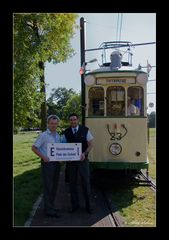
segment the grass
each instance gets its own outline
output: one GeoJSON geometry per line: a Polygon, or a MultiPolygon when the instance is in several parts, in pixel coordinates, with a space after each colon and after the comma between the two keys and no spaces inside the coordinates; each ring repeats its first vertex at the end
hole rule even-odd
{"type": "Polygon", "coordinates": [[[150,130],[150,137],[155,137],[156,135],[156,128],[152,128],[148,129],[150,130]]]}
{"type": "Polygon", "coordinates": [[[112,200],[116,207],[116,209],[123,217],[125,226],[128,227],[155,227],[156,225],[156,212],[155,195],[152,191],[152,190],[143,186],[135,187],[134,187],[128,186],[130,187],[125,187],[121,188],[117,187],[112,189],[112,200]]]}
{"type": "MultiPolygon", "coordinates": [[[[156,196],[154,192],[150,189],[146,187],[141,186],[137,187],[133,187],[129,186],[129,187],[120,188],[118,187],[111,189],[111,194],[112,200],[117,209],[118,212],[123,216],[126,228],[127,227],[155,227],[156,225],[156,196]]],[[[150,161],[149,168],[149,174],[155,181],[156,177],[156,148],[155,143],[156,133],[156,129],[150,129],[150,139],[148,151],[149,163],[150,161]]]]}
{"type": "Polygon", "coordinates": [[[41,192],[42,190],[41,185],[40,162],[39,158],[32,152],[31,147],[33,143],[37,137],[36,133],[29,132],[27,133],[21,133],[13,136],[13,140],[14,160],[13,171],[14,181],[13,185],[14,189],[14,226],[23,226],[25,222],[29,216],[30,211],[32,210],[32,206],[41,192]]]}

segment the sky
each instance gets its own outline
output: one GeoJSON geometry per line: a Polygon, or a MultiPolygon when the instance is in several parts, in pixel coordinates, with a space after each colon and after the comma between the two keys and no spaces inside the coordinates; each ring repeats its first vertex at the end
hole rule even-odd
{"type": "MultiPolygon", "coordinates": [[[[102,42],[109,41],[116,41],[119,36],[121,41],[129,41],[134,44],[139,43],[156,42],[156,13],[121,13],[119,16],[121,16],[121,32],[117,27],[118,19],[118,13],[78,13],[78,17],[76,23],[80,26],[80,18],[83,17],[86,21],[86,49],[98,48],[102,42]]],[[[68,89],[73,88],[77,93],[81,91],[81,77],[79,72],[81,60],[80,51],[80,29],[77,29],[71,41],[72,48],[75,50],[75,55],[64,63],[54,64],[50,63],[46,63],[45,72],[45,79],[47,84],[46,88],[47,98],[49,97],[53,88],[64,87],[68,89]]],[[[139,46],[132,48],[133,58],[133,66],[134,68],[141,64],[141,66],[146,66],[148,61],[151,66],[156,66],[156,44],[147,45],[139,46]]],[[[155,80],[147,83],[147,100],[148,114],[156,110],[156,88],[156,67],[153,67],[150,72],[148,80],[155,80]],[[150,108],[149,105],[150,102],[154,104],[154,106],[150,108]]],[[[89,61],[94,58],[98,58],[98,62],[88,64],[86,68],[92,70],[98,67],[98,63],[102,64],[101,63],[101,51],[96,51],[92,52],[86,52],[86,61],[89,61]]],[[[120,18],[119,21],[120,24],[120,18]]]]}

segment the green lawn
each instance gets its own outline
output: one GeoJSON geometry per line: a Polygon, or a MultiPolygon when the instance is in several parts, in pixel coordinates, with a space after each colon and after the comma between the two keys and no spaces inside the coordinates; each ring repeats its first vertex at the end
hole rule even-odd
{"type": "MultiPolygon", "coordinates": [[[[147,187],[140,186],[138,187],[134,187],[128,186],[130,187],[125,187],[121,188],[117,187],[115,188],[113,187],[111,191],[112,200],[116,207],[118,212],[124,217],[125,225],[127,227],[155,227],[156,225],[156,195],[152,190],[147,187]]],[[[148,155],[150,164],[149,165],[149,174],[155,181],[156,177],[156,129],[150,129],[150,140],[148,148],[148,155]]]]}
{"type": "Polygon", "coordinates": [[[25,222],[29,216],[30,211],[32,210],[32,206],[41,192],[42,190],[41,186],[40,159],[32,152],[31,148],[32,144],[38,136],[36,133],[29,132],[27,133],[21,133],[14,135],[13,139],[14,161],[13,165],[14,185],[14,226],[23,226],[25,222]]]}
{"type": "Polygon", "coordinates": [[[150,128],[150,135],[151,137],[155,137],[156,135],[156,128],[150,128]]]}
{"type": "Polygon", "coordinates": [[[116,210],[123,216],[125,227],[155,227],[156,225],[156,202],[155,193],[150,189],[146,187],[142,186],[135,187],[129,186],[127,187],[113,187],[112,192],[111,190],[112,201],[115,205],[116,206],[116,210]]]}

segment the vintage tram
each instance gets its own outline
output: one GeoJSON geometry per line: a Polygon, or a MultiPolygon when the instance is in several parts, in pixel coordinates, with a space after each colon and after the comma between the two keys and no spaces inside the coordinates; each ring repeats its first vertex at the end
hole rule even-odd
{"type": "Polygon", "coordinates": [[[96,69],[91,71],[87,71],[83,74],[84,88],[84,107],[84,120],[85,124],[91,131],[94,137],[94,146],[89,156],[91,169],[103,169],[130,170],[134,172],[142,169],[146,169],[148,175],[148,164],[147,147],[148,143],[147,138],[147,104],[146,102],[148,74],[139,67],[135,70],[132,66],[132,54],[129,47],[132,44],[128,42],[104,42],[100,47],[103,51],[104,59],[106,59],[106,50],[114,49],[115,50],[111,52],[109,61],[103,61],[101,66],[96,69]],[[124,51],[121,52],[120,47],[128,47],[126,52],[128,60],[123,62],[124,51]]]}

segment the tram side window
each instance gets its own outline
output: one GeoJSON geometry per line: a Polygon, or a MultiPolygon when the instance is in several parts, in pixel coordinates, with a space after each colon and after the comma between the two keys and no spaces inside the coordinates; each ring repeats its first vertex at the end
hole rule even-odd
{"type": "Polygon", "coordinates": [[[128,93],[127,97],[128,95],[127,110],[127,115],[130,116],[134,115],[137,116],[142,116],[144,115],[143,98],[143,89],[140,87],[129,87],[128,89],[128,93]]]}
{"type": "Polygon", "coordinates": [[[108,87],[107,90],[107,97],[106,95],[107,103],[107,116],[124,116],[125,114],[125,89],[123,87],[119,86],[115,86],[111,87],[108,87]]]}
{"type": "Polygon", "coordinates": [[[101,87],[91,87],[89,90],[89,95],[88,93],[89,99],[89,105],[88,112],[88,116],[103,116],[104,114],[104,89],[101,87]]]}

